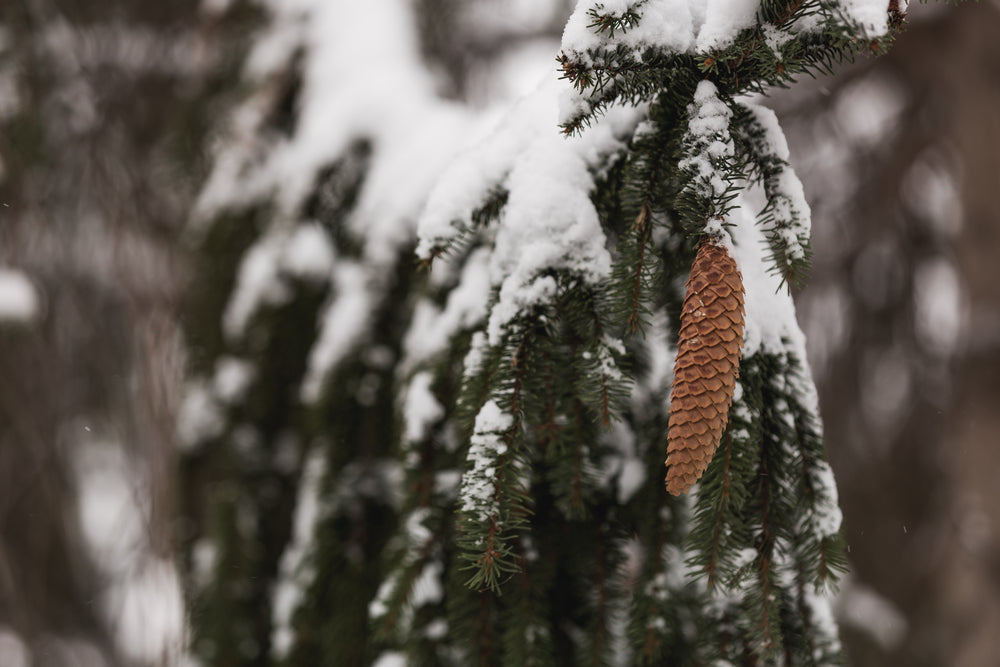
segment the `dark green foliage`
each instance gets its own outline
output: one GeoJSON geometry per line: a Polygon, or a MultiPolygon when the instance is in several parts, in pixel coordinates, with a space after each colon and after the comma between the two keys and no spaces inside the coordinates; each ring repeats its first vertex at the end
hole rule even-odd
{"type": "MultiPolygon", "coordinates": [[[[816,403],[794,322],[750,321],[758,337],[748,344],[727,431],[708,470],[690,497],[670,498],[662,485],[672,358],[684,285],[697,243],[708,233],[734,243],[750,270],[763,263],[786,280],[799,279],[808,267],[807,211],[789,207],[790,170],[769,125],[736,95],[787,83],[795,73],[821,71],[837,59],[873,48],[829,4],[766,1],[755,24],[717,53],[674,53],[651,44],[637,50],[614,41],[642,24],[642,1],[618,15],[594,4],[588,15],[601,47],[562,55],[561,64],[582,102],[562,128],[581,142],[612,104],[642,107],[635,123],[615,135],[615,148],[580,148],[593,183],[587,194],[599,221],[612,268],[601,276],[573,258],[574,246],[512,287],[493,264],[507,212],[517,200],[507,176],[468,194],[466,213],[444,221],[442,238],[424,239],[428,269],[412,260],[413,239],[395,239],[392,265],[371,266],[362,226],[349,224],[379,150],[373,141],[360,137],[318,177],[297,216],[320,224],[338,264],[361,268],[358,334],[323,375],[316,397],[300,391],[320,318],[356,294],[333,279],[317,283],[281,276],[290,291],[283,303],[261,306],[242,335],[227,338],[217,318],[203,332],[193,326],[194,370],[207,376],[223,354],[252,358],[256,374],[243,399],[226,407],[223,431],[185,456],[194,536],[216,545],[214,578],[194,591],[195,612],[212,616],[199,630],[195,651],[210,661],[252,630],[264,647],[230,664],[367,665],[387,655],[414,665],[574,665],[831,664],[839,655],[825,597],[845,563],[834,486],[823,455],[816,403]],[[747,248],[743,189],[760,184],[769,203],[757,218],[771,256],[747,248]],[[250,423],[264,443],[246,457],[237,444],[237,429],[250,423]],[[824,17],[819,30],[792,34],[786,29],[809,15],[824,17]],[[316,508],[310,522],[291,530],[295,505],[316,508]],[[294,441],[290,463],[280,469],[275,442],[294,441]],[[295,591],[290,610],[272,602],[274,591],[295,591]],[[254,517],[253,533],[236,531],[240,512],[254,517]],[[315,489],[307,484],[314,460],[323,474],[315,489]],[[773,30],[789,38],[773,51],[773,30]],[[529,295],[511,301],[511,288],[529,295]]],[[[240,259],[261,235],[289,233],[260,206],[241,214],[256,223],[234,228],[223,214],[207,235],[204,271],[219,293],[206,295],[203,311],[223,312],[240,259]]]]}

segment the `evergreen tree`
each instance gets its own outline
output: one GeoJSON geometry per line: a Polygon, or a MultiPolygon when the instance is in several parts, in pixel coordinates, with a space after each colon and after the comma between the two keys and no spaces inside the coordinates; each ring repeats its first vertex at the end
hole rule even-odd
{"type": "MultiPolygon", "coordinates": [[[[828,598],[844,560],[834,481],[824,458],[815,396],[787,284],[803,279],[809,260],[809,211],[774,114],[748,97],[861,52],[882,52],[903,19],[895,3],[805,0],[729,3],[640,0],[580,1],[565,29],[557,73],[486,131],[475,112],[438,97],[434,80],[420,63],[408,5],[388,0],[275,3],[275,22],[248,65],[258,91],[237,117],[237,141],[221,153],[191,229],[202,259],[190,317],[191,382],[182,416],[185,534],[194,655],[210,665],[832,664],[840,659],[828,598]],[[716,452],[692,491],[672,497],[661,482],[668,438],[678,420],[669,399],[677,350],[698,337],[682,327],[701,311],[685,302],[685,285],[712,284],[713,260],[692,265],[699,247],[734,261],[745,302],[740,367],[720,372],[725,391],[692,397],[690,428],[716,452]],[[725,432],[702,438],[709,420],[725,432]]],[[[717,359],[708,354],[676,365],[704,377],[717,359]]],[[[668,467],[681,465],[672,437],[668,467]]]]}

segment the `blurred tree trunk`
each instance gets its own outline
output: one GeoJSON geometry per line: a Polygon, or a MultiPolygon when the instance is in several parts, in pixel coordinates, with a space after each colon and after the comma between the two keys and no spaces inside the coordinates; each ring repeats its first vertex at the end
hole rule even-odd
{"type": "Polygon", "coordinates": [[[814,355],[831,460],[838,477],[855,581],[887,597],[905,616],[905,632],[881,646],[860,629],[869,619],[845,597],[845,632],[855,665],[971,666],[995,663],[1000,625],[1000,551],[995,528],[1000,524],[1000,489],[993,478],[1000,467],[1000,353],[1000,264],[1000,176],[1000,45],[1000,12],[993,3],[944,8],[913,4],[910,26],[887,57],[868,62],[816,87],[813,98],[796,100],[785,112],[791,119],[802,113],[801,126],[792,135],[792,160],[811,164],[801,168],[816,213],[814,274],[800,300],[814,355]],[[853,186],[840,184],[835,150],[817,150],[831,135],[849,145],[848,171],[859,175],[853,186]]]}
{"type": "MultiPolygon", "coordinates": [[[[41,297],[41,311],[32,324],[0,328],[0,633],[34,666],[170,663],[167,657],[120,650],[121,623],[141,623],[147,611],[140,609],[140,621],[119,618],[131,593],[111,588],[141,575],[145,559],[172,560],[173,432],[182,361],[176,310],[185,269],[177,240],[204,173],[204,159],[214,115],[224,102],[239,55],[231,52],[233,28],[251,21],[249,12],[235,8],[224,18],[199,11],[198,0],[170,2],[4,0],[0,6],[0,264],[14,267],[29,277],[41,297]],[[123,462],[120,471],[102,470],[136,498],[119,497],[129,516],[118,516],[119,507],[86,504],[103,498],[85,463],[94,452],[123,462]],[[127,562],[106,559],[97,541],[129,540],[116,546],[127,562]]],[[[0,653],[0,663],[19,664],[17,655],[0,653]]]]}

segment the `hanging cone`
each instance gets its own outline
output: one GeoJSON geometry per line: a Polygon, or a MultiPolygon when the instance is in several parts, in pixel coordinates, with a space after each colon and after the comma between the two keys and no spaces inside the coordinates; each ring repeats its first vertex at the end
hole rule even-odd
{"type": "Polygon", "coordinates": [[[700,245],[688,279],[682,311],[670,404],[668,435],[666,489],[673,495],[685,494],[705,471],[719,443],[727,422],[739,367],[744,327],[744,292],[742,278],[735,262],[726,249],[707,238],[700,245]]]}

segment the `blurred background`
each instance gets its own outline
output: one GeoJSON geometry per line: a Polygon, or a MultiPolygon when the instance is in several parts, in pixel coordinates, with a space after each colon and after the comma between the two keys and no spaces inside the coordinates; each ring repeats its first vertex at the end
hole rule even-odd
{"type": "MultiPolygon", "coordinates": [[[[216,155],[255,127],[240,120],[249,109],[289,114],[289,76],[249,77],[247,59],[281,2],[239,0],[0,0],[0,666],[142,666],[179,665],[187,631],[176,557],[177,418],[183,393],[185,299],[194,292],[189,222],[216,155]]],[[[955,6],[914,5],[908,26],[889,56],[842,67],[833,76],[807,80],[772,95],[813,210],[815,256],[811,280],[798,296],[845,517],[851,567],[838,604],[843,639],[854,665],[995,665],[1000,641],[1000,424],[1000,4],[988,1],[955,6]]],[[[556,71],[559,36],[573,3],[568,0],[412,0],[423,58],[442,95],[476,112],[492,113],[556,71]]]]}

